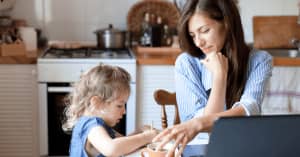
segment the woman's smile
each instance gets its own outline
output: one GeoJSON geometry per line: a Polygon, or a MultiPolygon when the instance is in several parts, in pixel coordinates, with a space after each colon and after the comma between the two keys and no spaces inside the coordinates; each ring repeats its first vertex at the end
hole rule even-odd
{"type": "Polygon", "coordinates": [[[206,54],[212,51],[212,46],[210,46],[208,47],[200,48],[203,52],[204,53],[206,54]]]}

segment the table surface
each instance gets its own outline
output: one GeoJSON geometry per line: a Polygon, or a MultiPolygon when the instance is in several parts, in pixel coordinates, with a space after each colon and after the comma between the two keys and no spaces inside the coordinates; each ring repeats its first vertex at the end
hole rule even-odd
{"type": "MultiPolygon", "coordinates": [[[[193,140],[189,142],[187,146],[186,146],[182,155],[182,157],[202,157],[205,153],[207,144],[208,144],[209,137],[207,133],[201,133],[197,135],[193,140]]],[[[140,149],[132,153],[125,156],[126,157],[140,157],[141,155],[141,151],[143,148],[140,149]]],[[[172,143],[169,144],[172,145],[172,143]]]]}

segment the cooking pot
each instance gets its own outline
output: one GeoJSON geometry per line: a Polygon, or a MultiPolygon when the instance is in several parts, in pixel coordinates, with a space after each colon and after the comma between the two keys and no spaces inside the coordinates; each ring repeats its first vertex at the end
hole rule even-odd
{"type": "Polygon", "coordinates": [[[103,49],[118,49],[125,48],[126,36],[126,31],[121,31],[117,29],[114,29],[112,24],[109,24],[108,28],[96,30],[95,33],[97,36],[97,44],[98,48],[103,49]]]}

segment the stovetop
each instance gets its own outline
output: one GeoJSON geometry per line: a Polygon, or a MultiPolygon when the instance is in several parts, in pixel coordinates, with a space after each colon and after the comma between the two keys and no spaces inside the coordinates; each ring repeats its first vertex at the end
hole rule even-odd
{"type": "Polygon", "coordinates": [[[41,58],[46,59],[130,59],[134,58],[134,56],[130,49],[119,49],[105,50],[96,48],[92,48],[88,47],[87,48],[71,49],[63,49],[51,48],[47,49],[41,57],[41,58]]]}
{"type": "Polygon", "coordinates": [[[47,48],[42,55],[38,57],[37,61],[38,79],[39,82],[74,82],[78,80],[83,72],[97,65],[102,64],[112,65],[121,67],[128,71],[132,78],[132,82],[136,82],[136,59],[131,49],[121,49],[110,51],[109,52],[101,49],[83,47],[85,48],[73,49],[67,49],[47,48]]]}

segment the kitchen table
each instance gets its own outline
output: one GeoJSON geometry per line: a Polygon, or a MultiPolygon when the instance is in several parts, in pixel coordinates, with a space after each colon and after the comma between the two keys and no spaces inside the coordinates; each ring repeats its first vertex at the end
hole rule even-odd
{"type": "MultiPolygon", "coordinates": [[[[206,145],[187,145],[184,150],[183,154],[180,156],[185,157],[203,157],[205,151],[206,145]]],[[[136,151],[130,154],[124,156],[127,157],[141,157],[141,153],[142,149],[146,148],[144,147],[140,149],[139,149],[136,151]]]]}
{"type": "MultiPolygon", "coordinates": [[[[201,157],[205,154],[207,145],[208,143],[209,138],[207,133],[199,133],[194,139],[188,143],[183,152],[182,157],[201,157]]],[[[143,147],[134,152],[127,155],[124,156],[126,157],[140,157],[141,155],[141,151],[146,147],[143,147]]],[[[165,147],[169,147],[172,146],[172,143],[170,143],[165,147]]]]}
{"type": "MultiPolygon", "coordinates": [[[[142,150],[146,148],[147,147],[143,147],[135,151],[134,152],[127,155],[124,156],[126,157],[141,157],[141,154],[142,150]]],[[[168,148],[172,147],[172,142],[168,143],[167,146],[166,144],[164,148],[168,149],[168,148]]]]}

